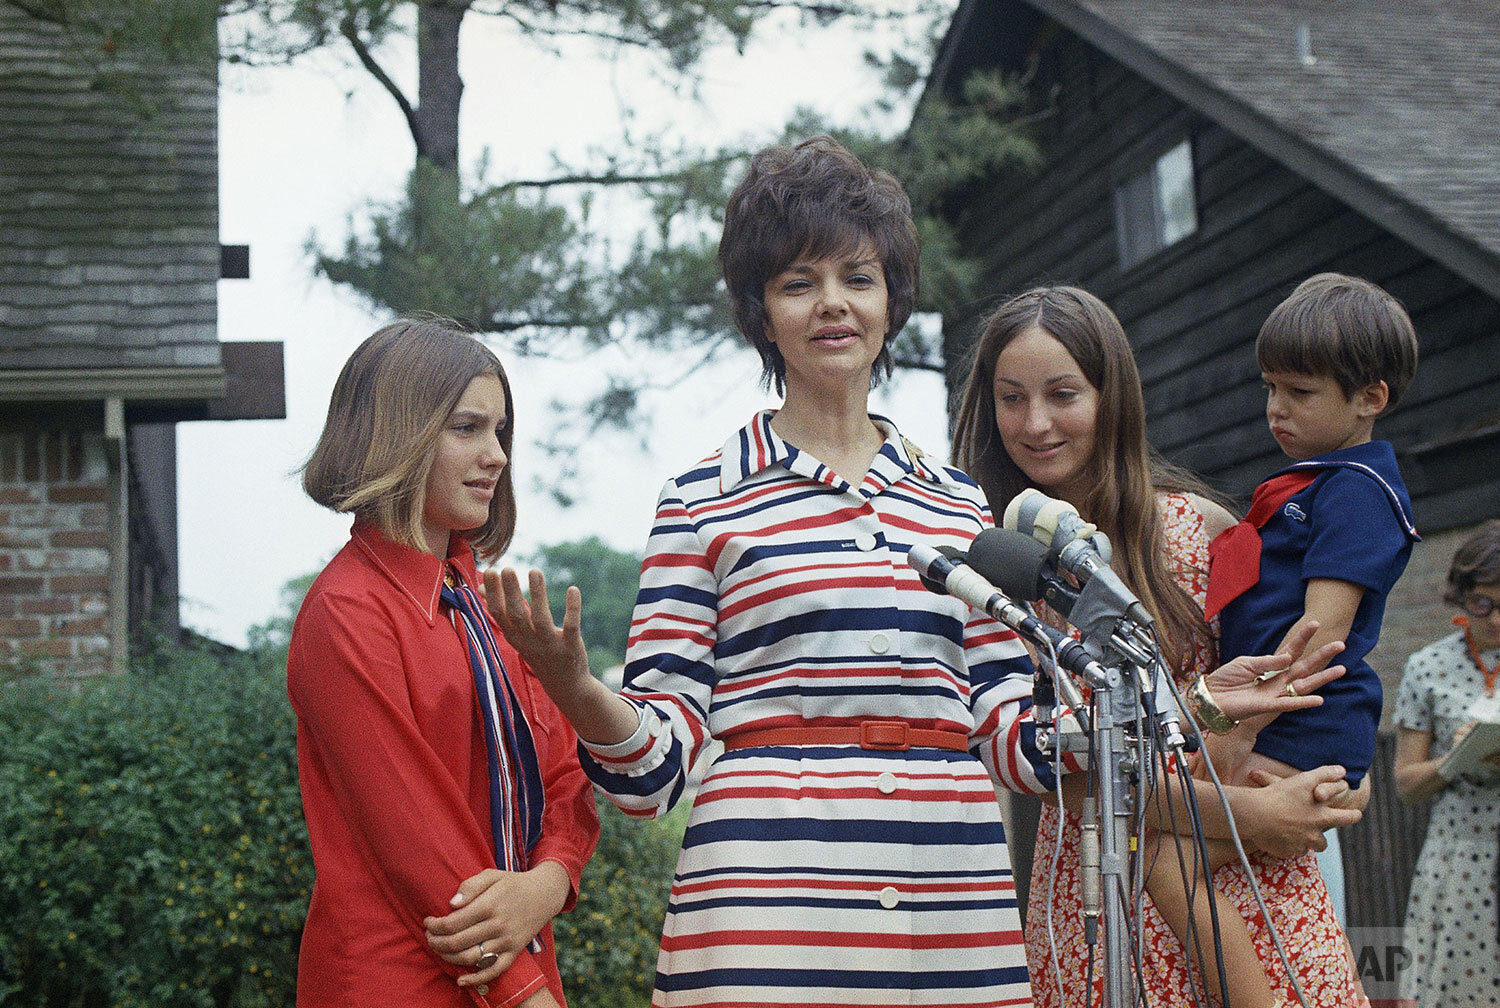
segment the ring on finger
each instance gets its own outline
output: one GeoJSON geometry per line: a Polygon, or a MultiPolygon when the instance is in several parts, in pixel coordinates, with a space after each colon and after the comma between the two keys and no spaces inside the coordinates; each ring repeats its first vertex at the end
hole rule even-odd
{"type": "Polygon", "coordinates": [[[1289,681],[1288,682],[1285,687],[1285,693],[1287,697],[1297,697],[1298,695],[1297,691],[1293,682],[1289,681]]]}
{"type": "Polygon", "coordinates": [[[477,970],[485,970],[495,965],[500,960],[500,955],[493,951],[486,951],[482,942],[477,947],[479,955],[473,967],[477,970]]]}

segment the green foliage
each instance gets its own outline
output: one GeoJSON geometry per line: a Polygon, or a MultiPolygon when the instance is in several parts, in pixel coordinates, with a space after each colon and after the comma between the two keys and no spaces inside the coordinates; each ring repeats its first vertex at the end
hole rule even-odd
{"type": "Polygon", "coordinates": [[[131,69],[143,64],[215,62],[215,30],[222,9],[216,0],[0,0],[40,20],[69,29],[80,50],[95,54],[104,66],[118,59],[131,69]]]}
{"type": "Polygon", "coordinates": [[[561,620],[564,606],[564,589],[569,585],[579,586],[582,596],[581,628],[594,673],[622,663],[643,559],[640,554],[616,551],[595,536],[585,540],[541,547],[529,560],[547,578],[549,599],[555,619],[561,620]]]}
{"type": "Polygon", "coordinates": [[[554,921],[560,970],[571,1008],[642,1008],[649,1004],[667,898],[688,810],[686,802],[661,821],[633,822],[608,803],[600,801],[601,837],[598,851],[583,875],[580,898],[574,910],[554,921]]]}
{"type": "Polygon", "coordinates": [[[289,642],[295,618],[308,591],[318,572],[311,572],[285,582],[280,593],[281,610],[264,623],[250,627],[247,636],[251,652],[262,654],[263,659],[285,667],[285,650],[289,642]]]}
{"type": "Polygon", "coordinates": [[[545,196],[522,196],[513,190],[493,188],[469,197],[459,197],[457,177],[422,159],[410,173],[405,200],[372,211],[368,239],[351,234],[341,255],[316,254],[317,270],[332,280],[356,289],[374,306],[405,314],[431,312],[452,318],[480,331],[500,333],[556,327],[580,331],[602,341],[611,322],[596,292],[609,288],[609,279],[589,262],[589,237],[563,207],[550,204],[545,196]]]}
{"type": "Polygon", "coordinates": [[[312,879],[295,773],[294,729],[281,666],[244,657],[223,665],[208,655],[178,652],[152,656],[129,675],[86,683],[75,693],[38,681],[0,686],[0,735],[7,739],[0,766],[0,921],[0,1006],[278,1006],[291,1004],[299,937],[312,879]]]}
{"type": "MultiPolygon", "coordinates": [[[[285,616],[261,628],[258,648],[225,661],[206,653],[164,647],[142,656],[129,674],[67,685],[35,676],[0,684],[0,795],[0,1008],[141,1008],[164,1005],[198,1008],[286,1008],[294,1002],[298,947],[313,875],[296,776],[295,725],[285,691],[285,616]]],[[[666,898],[687,809],[659,823],[634,823],[605,805],[601,846],[585,872],[579,905],[556,923],[560,966],[575,1008],[647,1005],[666,898]]],[[[585,542],[561,554],[614,570],[624,556],[585,542]]],[[[283,597],[291,613],[311,576],[289,583],[283,597]]]]}

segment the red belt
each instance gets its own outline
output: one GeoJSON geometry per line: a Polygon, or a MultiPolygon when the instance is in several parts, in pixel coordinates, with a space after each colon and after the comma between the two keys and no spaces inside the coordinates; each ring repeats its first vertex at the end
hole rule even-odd
{"type": "Polygon", "coordinates": [[[958,732],[913,728],[903,721],[866,721],[856,726],[817,727],[801,726],[755,730],[739,733],[722,739],[726,751],[762,746],[811,745],[858,745],[861,749],[903,751],[912,748],[936,748],[962,752],[968,751],[970,742],[967,735],[958,732]]]}

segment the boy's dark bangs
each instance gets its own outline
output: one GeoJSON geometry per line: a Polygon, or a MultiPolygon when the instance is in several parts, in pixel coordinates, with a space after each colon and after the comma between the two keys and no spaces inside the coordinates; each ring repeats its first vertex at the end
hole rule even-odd
{"type": "Polygon", "coordinates": [[[1264,326],[1257,341],[1256,352],[1257,363],[1263,371],[1335,376],[1345,370],[1332,350],[1337,344],[1336,336],[1324,338],[1320,330],[1328,328],[1328,323],[1315,317],[1308,311],[1288,311],[1273,315],[1264,326]]]}

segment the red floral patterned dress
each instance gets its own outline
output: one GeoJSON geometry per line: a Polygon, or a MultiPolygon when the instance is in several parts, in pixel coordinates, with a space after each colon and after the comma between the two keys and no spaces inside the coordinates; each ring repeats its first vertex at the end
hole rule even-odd
{"type": "MultiPolygon", "coordinates": [[[[1036,1008],[1082,1008],[1103,1003],[1103,932],[1095,954],[1092,997],[1086,997],[1087,949],[1084,942],[1079,871],[1080,818],[1075,812],[1065,811],[1060,845],[1057,840],[1058,810],[1044,804],[1036,840],[1025,937],[1036,1008]],[[1056,969],[1051,943],[1055,937],[1056,969]]],[[[1321,1008],[1357,1008],[1363,1003],[1354,982],[1344,936],[1313,853],[1290,859],[1276,859],[1264,854],[1249,854],[1258,887],[1295,971],[1307,1004],[1321,1008]]],[[[1193,1008],[1185,949],[1145,895],[1140,917],[1144,944],[1143,984],[1147,1003],[1155,1008],[1193,1008]]],[[[1202,605],[1207,585],[1208,543],[1203,516],[1186,495],[1163,493],[1157,498],[1164,520],[1168,551],[1175,579],[1202,605]]],[[[1242,868],[1232,863],[1215,873],[1215,886],[1232,899],[1248,924],[1260,960],[1279,995],[1295,1006],[1297,1002],[1242,868]]],[[[1180,686],[1216,666],[1211,651],[1199,650],[1178,677],[1180,686]]]]}

